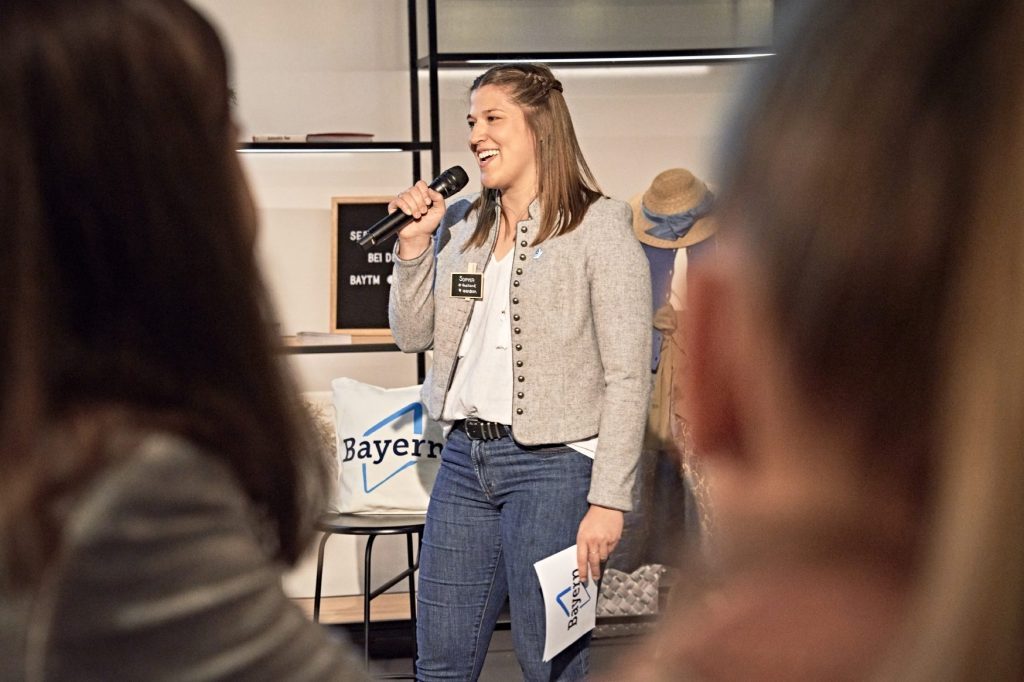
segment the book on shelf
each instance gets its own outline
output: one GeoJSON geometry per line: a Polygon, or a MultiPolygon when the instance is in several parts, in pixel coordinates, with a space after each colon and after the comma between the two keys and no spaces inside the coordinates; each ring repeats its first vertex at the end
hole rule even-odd
{"type": "Polygon", "coordinates": [[[304,143],[306,140],[306,134],[261,134],[252,136],[252,142],[277,143],[304,143]]]}
{"type": "Polygon", "coordinates": [[[320,132],[305,134],[252,134],[252,142],[257,143],[317,143],[340,142],[371,142],[375,136],[371,133],[347,132],[320,132]]]}

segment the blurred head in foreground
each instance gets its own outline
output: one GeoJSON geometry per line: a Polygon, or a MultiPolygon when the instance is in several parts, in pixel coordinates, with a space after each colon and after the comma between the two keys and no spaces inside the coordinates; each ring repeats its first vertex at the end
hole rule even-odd
{"type": "Polygon", "coordinates": [[[711,481],[716,520],[715,553],[717,589],[669,627],[674,642],[665,663],[718,679],[838,679],[876,674],[898,679],[1020,679],[1024,638],[1024,494],[1024,295],[1024,4],[1011,0],[831,0],[807,4],[746,97],[730,132],[722,172],[720,258],[704,265],[691,281],[686,414],[711,481]]]}
{"type": "Polygon", "coordinates": [[[229,106],[226,57],[212,26],[185,2],[175,0],[5,0],[0,5],[0,291],[0,573],[32,582],[52,559],[61,532],[54,501],[78,489],[106,465],[103,442],[109,434],[127,428],[168,431],[185,437],[226,460],[274,532],[277,556],[294,561],[310,532],[309,514],[323,499],[309,494],[321,468],[308,451],[292,403],[290,384],[274,357],[271,318],[254,255],[255,214],[234,147],[236,136],[229,106]]]}

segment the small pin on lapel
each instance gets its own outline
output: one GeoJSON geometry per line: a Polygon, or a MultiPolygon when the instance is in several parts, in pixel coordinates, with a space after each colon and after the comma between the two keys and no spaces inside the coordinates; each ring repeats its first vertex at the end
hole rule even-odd
{"type": "Polygon", "coordinates": [[[538,247],[535,251],[532,257],[536,260],[541,258],[543,254],[543,252],[542,248],[538,247]]]}

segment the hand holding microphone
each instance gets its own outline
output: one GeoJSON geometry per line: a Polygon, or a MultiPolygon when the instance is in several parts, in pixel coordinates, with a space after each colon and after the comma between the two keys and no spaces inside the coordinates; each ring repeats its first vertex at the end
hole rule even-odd
{"type": "Polygon", "coordinates": [[[410,255],[415,256],[422,252],[429,240],[429,236],[436,230],[445,212],[444,199],[453,195],[462,189],[468,182],[468,176],[462,167],[455,166],[442,173],[428,185],[421,180],[400,194],[388,204],[389,215],[368,229],[365,236],[357,243],[367,249],[398,232],[403,243],[408,242],[419,247],[418,252],[410,255]]]}

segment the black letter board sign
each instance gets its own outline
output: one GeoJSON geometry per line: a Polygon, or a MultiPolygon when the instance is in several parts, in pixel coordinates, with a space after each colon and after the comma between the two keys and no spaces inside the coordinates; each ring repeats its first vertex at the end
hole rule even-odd
{"type": "Polygon", "coordinates": [[[393,262],[392,252],[395,240],[390,238],[366,251],[357,243],[368,228],[387,215],[387,206],[391,197],[334,197],[332,201],[333,231],[332,235],[331,300],[331,331],[356,335],[379,335],[390,334],[388,322],[388,303],[393,262]]]}

